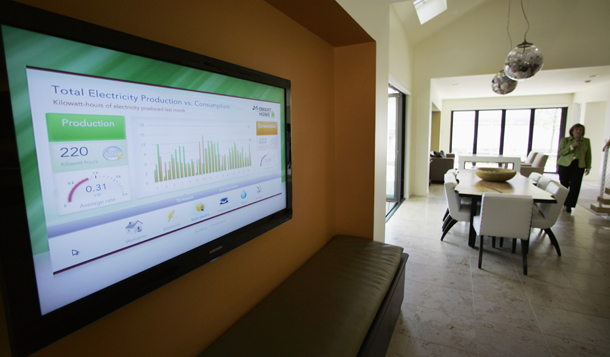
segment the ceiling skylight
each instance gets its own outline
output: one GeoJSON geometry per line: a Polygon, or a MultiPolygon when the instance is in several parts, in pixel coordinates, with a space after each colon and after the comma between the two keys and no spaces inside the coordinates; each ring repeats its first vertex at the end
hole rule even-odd
{"type": "Polygon", "coordinates": [[[422,24],[423,24],[446,10],[447,10],[447,0],[415,0],[413,3],[420,22],[422,24]]]}

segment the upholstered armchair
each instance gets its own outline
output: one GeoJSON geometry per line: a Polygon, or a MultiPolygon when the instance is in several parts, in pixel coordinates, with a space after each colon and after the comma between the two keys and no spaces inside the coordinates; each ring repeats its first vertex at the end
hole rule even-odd
{"type": "Polygon", "coordinates": [[[438,153],[438,157],[434,151],[430,156],[429,173],[429,182],[435,182],[440,183],[444,182],[444,174],[449,170],[453,169],[454,165],[455,155],[451,154],[438,153]]]}
{"type": "Polygon", "coordinates": [[[543,153],[538,153],[535,158],[531,165],[527,164],[521,164],[520,172],[522,176],[528,177],[532,172],[536,172],[542,174],[544,173],[544,168],[548,159],[548,155],[542,154],[543,153]]]}
{"type": "Polygon", "coordinates": [[[536,157],[538,153],[539,152],[534,151],[530,151],[530,152],[525,160],[525,161],[522,162],[521,165],[525,165],[523,164],[529,165],[533,164],[534,160],[536,157]]]}

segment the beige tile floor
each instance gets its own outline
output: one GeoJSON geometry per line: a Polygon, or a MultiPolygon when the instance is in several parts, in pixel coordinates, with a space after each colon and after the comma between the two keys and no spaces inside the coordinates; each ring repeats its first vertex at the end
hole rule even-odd
{"type": "Polygon", "coordinates": [[[442,219],[446,206],[442,184],[432,184],[428,197],[416,197],[405,201],[388,223],[386,229],[386,242],[404,247],[409,256],[406,268],[405,296],[400,315],[386,356],[610,356],[610,219],[598,216],[578,205],[571,214],[562,212],[553,230],[561,246],[562,256],[558,257],[548,238],[536,229],[532,231],[528,261],[528,275],[524,277],[519,244],[515,255],[508,248],[491,249],[491,241],[486,241],[482,269],[478,269],[478,250],[467,247],[468,228],[466,223],[457,223],[441,243],[440,239],[442,219]]]}

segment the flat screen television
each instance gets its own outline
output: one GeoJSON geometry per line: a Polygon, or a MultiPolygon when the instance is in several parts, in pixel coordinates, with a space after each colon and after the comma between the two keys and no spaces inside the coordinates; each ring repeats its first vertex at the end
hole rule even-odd
{"type": "Polygon", "coordinates": [[[285,79],[17,3],[2,1],[0,15],[0,64],[1,130],[0,187],[3,199],[0,205],[0,267],[3,299],[12,352],[16,356],[28,355],[291,219],[292,205],[290,138],[290,81],[285,79]]]}

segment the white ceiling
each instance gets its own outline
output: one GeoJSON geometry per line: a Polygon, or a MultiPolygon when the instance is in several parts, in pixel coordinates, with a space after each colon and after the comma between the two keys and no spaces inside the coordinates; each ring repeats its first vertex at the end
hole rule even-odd
{"type": "MultiPolygon", "coordinates": [[[[511,93],[504,96],[518,96],[574,93],[610,83],[610,66],[579,68],[556,70],[542,70],[535,76],[527,80],[519,82],[516,89],[511,93]]],[[[423,25],[420,24],[413,5],[413,0],[390,0],[410,38],[413,44],[416,45],[443,29],[473,9],[490,0],[447,0],[447,10],[423,25]]],[[[446,99],[481,98],[488,97],[499,97],[491,90],[491,81],[496,73],[491,73],[486,75],[439,78],[433,79],[434,86],[438,91],[441,98],[446,99]]]]}
{"type": "MultiPolygon", "coordinates": [[[[518,82],[517,87],[513,92],[503,96],[518,96],[564,94],[577,92],[603,85],[607,86],[610,82],[610,66],[578,68],[556,70],[542,70],[532,78],[518,82]]],[[[499,95],[492,91],[491,82],[495,74],[473,76],[437,78],[432,80],[442,99],[452,99],[498,97],[499,95]]]]}

